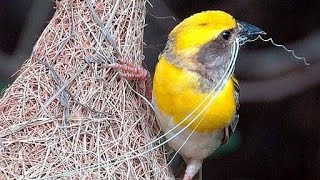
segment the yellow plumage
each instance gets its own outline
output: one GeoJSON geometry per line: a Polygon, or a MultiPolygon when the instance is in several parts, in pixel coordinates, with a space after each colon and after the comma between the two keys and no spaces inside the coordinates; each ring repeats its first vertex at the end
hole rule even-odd
{"type": "Polygon", "coordinates": [[[194,121],[189,128],[198,132],[211,132],[226,127],[231,121],[235,113],[236,105],[233,82],[230,78],[225,86],[218,94],[214,101],[210,103],[216,92],[210,95],[208,94],[211,92],[201,92],[199,85],[199,74],[180,68],[170,63],[162,56],[157,65],[153,83],[153,94],[155,98],[154,101],[156,102],[159,112],[171,117],[177,124],[181,121],[185,120],[182,126],[186,126],[190,121],[194,121]],[[191,112],[193,115],[187,118],[191,112]],[[196,113],[192,113],[194,109],[196,113]],[[198,126],[199,120],[201,122],[198,126]]]}
{"type": "Polygon", "coordinates": [[[189,53],[194,50],[196,54],[199,47],[214,39],[224,30],[235,28],[237,24],[234,18],[230,15],[222,11],[207,11],[200,13],[196,14],[186,19],[175,27],[171,32],[170,35],[175,37],[175,42],[173,48],[175,54],[180,52],[185,53],[189,53]]]}

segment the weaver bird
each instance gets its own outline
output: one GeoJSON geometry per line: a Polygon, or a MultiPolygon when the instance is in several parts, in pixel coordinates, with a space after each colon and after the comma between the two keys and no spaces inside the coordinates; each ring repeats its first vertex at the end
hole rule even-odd
{"type": "MultiPolygon", "coordinates": [[[[205,11],[194,15],[184,20],[173,29],[169,35],[167,43],[165,48],[159,56],[159,61],[156,68],[153,80],[152,100],[156,113],[157,121],[168,142],[169,146],[179,153],[183,158],[187,165],[183,180],[191,180],[199,170],[201,168],[203,160],[209,156],[220,146],[228,141],[237,124],[239,116],[237,112],[239,107],[239,88],[238,83],[234,76],[234,71],[235,63],[240,45],[244,44],[247,40],[255,38],[261,34],[266,34],[260,29],[247,23],[235,20],[231,15],[222,11],[205,11]]],[[[137,67],[129,63],[121,61],[121,63],[110,65],[114,68],[123,70],[122,76],[131,79],[139,79],[149,81],[148,74],[146,70],[141,67],[137,67]]]]}

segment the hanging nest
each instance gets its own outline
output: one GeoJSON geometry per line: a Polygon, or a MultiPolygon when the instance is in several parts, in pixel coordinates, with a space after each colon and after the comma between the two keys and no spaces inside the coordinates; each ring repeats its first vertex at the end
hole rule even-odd
{"type": "Polygon", "coordinates": [[[141,64],[143,57],[143,30],[145,23],[145,0],[65,0],[56,2],[56,11],[52,19],[34,47],[31,57],[24,64],[18,72],[18,78],[4,93],[0,101],[0,179],[30,179],[34,178],[45,179],[49,178],[104,179],[169,179],[173,178],[166,165],[166,156],[164,150],[160,148],[154,148],[157,143],[152,143],[159,135],[154,116],[148,104],[144,98],[144,85],[138,82],[129,82],[118,77],[118,72],[108,68],[107,64],[114,63],[119,59],[131,61],[136,64],[141,64]]]}

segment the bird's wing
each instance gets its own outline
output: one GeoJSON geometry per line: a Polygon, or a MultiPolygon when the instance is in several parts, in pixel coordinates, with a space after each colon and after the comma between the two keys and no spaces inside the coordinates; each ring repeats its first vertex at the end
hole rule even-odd
{"type": "Polygon", "coordinates": [[[239,84],[235,76],[230,77],[232,78],[233,84],[235,88],[235,92],[234,94],[236,102],[236,111],[234,117],[229,126],[227,126],[224,130],[224,137],[221,145],[222,145],[228,142],[232,134],[235,130],[238,123],[239,117],[239,110],[240,106],[239,99],[239,93],[240,91],[239,84]]]}

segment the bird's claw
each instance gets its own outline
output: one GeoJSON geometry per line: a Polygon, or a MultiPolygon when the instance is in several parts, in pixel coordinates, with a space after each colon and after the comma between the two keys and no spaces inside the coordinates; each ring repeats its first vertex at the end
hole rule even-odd
{"type": "Polygon", "coordinates": [[[145,82],[146,94],[146,96],[150,101],[152,97],[152,89],[149,72],[144,68],[141,66],[137,66],[127,61],[119,60],[118,63],[110,64],[107,66],[113,69],[119,70],[121,71],[120,76],[128,80],[137,80],[145,82]]]}
{"type": "Polygon", "coordinates": [[[127,61],[119,60],[118,63],[116,63],[108,65],[108,67],[110,67],[114,69],[120,70],[121,72],[120,76],[125,78],[129,80],[134,80],[147,81],[147,80],[149,77],[149,73],[145,68],[138,66],[135,65],[127,61]]]}

